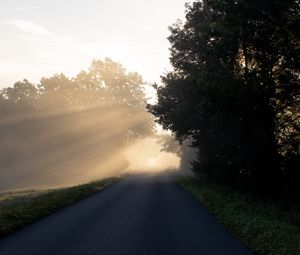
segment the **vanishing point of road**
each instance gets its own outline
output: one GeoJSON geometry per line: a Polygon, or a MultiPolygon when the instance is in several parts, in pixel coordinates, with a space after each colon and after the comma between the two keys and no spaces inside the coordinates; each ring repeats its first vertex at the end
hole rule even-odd
{"type": "Polygon", "coordinates": [[[199,203],[180,187],[176,183],[171,176],[164,174],[140,175],[128,177],[116,184],[78,203],[63,209],[5,238],[0,241],[0,255],[12,254],[20,254],[24,255],[31,254],[43,255],[68,254],[76,254],[80,255],[87,254],[152,254],[191,254],[216,255],[220,254],[235,255],[248,255],[253,254],[240,241],[221,224],[199,203]]]}

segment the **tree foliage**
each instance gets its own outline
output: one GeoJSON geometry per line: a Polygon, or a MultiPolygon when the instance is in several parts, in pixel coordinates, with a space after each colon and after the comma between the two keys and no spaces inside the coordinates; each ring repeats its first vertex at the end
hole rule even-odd
{"type": "Polygon", "coordinates": [[[299,65],[300,49],[299,45],[300,27],[300,6],[298,0],[281,1],[277,0],[239,0],[235,1],[223,0],[203,0],[186,5],[186,22],[179,21],[170,27],[171,59],[174,70],[162,77],[163,85],[157,89],[158,95],[158,104],[147,107],[157,118],[157,122],[174,132],[179,141],[191,136],[194,145],[199,151],[198,161],[195,165],[195,171],[203,173],[210,179],[242,187],[257,193],[273,194],[277,191],[296,189],[295,179],[299,180],[299,124],[299,65]]]}
{"type": "Polygon", "coordinates": [[[1,171],[0,189],[25,187],[29,185],[52,184],[50,185],[71,184],[105,176],[125,169],[128,163],[122,152],[125,146],[139,138],[152,134],[152,117],[146,110],[146,102],[143,87],[144,83],[140,75],[128,72],[122,65],[107,58],[103,60],[94,60],[88,71],[83,71],[73,78],[69,78],[63,74],[56,74],[49,78],[42,78],[39,84],[33,84],[26,80],[15,83],[13,87],[4,88],[0,92],[0,159],[1,171]]]}
{"type": "Polygon", "coordinates": [[[35,112],[51,111],[60,112],[72,111],[77,112],[83,112],[87,110],[99,109],[99,111],[106,109],[108,114],[110,109],[117,109],[123,112],[125,118],[129,118],[135,115],[143,115],[140,122],[129,131],[128,134],[134,132],[134,136],[142,136],[152,132],[152,121],[145,110],[146,104],[144,89],[144,82],[139,74],[128,72],[122,65],[107,58],[104,60],[94,60],[91,65],[88,71],[82,71],[74,78],[69,78],[63,74],[56,74],[48,78],[42,78],[39,84],[35,85],[26,80],[16,82],[13,87],[8,87],[0,90],[0,97],[1,109],[0,114],[4,117],[10,114],[15,108],[15,113],[36,111],[35,112]]]}

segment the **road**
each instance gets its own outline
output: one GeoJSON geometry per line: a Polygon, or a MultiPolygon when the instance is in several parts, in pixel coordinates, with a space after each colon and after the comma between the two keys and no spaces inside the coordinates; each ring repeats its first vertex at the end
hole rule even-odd
{"type": "Polygon", "coordinates": [[[208,212],[205,208],[180,187],[176,183],[171,176],[163,174],[155,175],[139,175],[128,177],[116,184],[76,204],[63,209],[47,217],[0,241],[0,254],[39,254],[43,255],[50,254],[172,254],[231,254],[248,255],[252,254],[249,250],[208,212]]]}

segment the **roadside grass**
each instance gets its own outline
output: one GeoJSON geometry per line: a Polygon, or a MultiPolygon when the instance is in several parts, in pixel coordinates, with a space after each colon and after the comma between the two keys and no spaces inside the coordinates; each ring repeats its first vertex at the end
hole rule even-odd
{"type": "Polygon", "coordinates": [[[45,190],[32,190],[11,192],[0,194],[0,237],[3,237],[20,229],[25,226],[34,222],[46,216],[59,210],[60,209],[73,204],[101,190],[117,181],[120,177],[113,177],[84,184],[70,187],[61,188],[45,190]]]}
{"type": "Polygon", "coordinates": [[[283,208],[285,207],[282,203],[254,199],[247,195],[238,192],[226,187],[205,182],[198,178],[186,177],[179,177],[178,181],[180,185],[194,196],[197,200],[201,201],[212,214],[221,222],[226,226],[250,248],[254,253],[262,255],[300,255],[300,210],[295,206],[289,209],[283,208]]]}

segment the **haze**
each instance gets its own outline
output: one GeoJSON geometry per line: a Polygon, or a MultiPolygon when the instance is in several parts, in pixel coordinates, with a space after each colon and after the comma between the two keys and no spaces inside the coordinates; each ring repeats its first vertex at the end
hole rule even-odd
{"type": "Polygon", "coordinates": [[[26,80],[16,82],[13,87],[7,87],[0,90],[0,162],[1,168],[0,191],[33,187],[47,187],[71,185],[128,172],[159,171],[178,168],[179,164],[178,155],[162,152],[162,146],[157,144],[156,134],[152,115],[146,109],[146,94],[143,86],[145,83],[138,73],[128,72],[125,67],[109,58],[102,60],[93,60],[88,70],[83,70],[74,77],[69,78],[62,74],[44,78],[37,84],[33,84],[26,80]]]}
{"type": "Polygon", "coordinates": [[[96,0],[53,1],[22,0],[12,0],[0,2],[0,119],[1,140],[0,153],[1,175],[0,190],[45,186],[70,185],[117,174],[127,171],[159,171],[178,168],[181,163],[177,153],[162,151],[163,146],[157,144],[153,118],[146,110],[146,101],[151,102],[155,101],[155,91],[149,84],[160,83],[160,76],[171,69],[169,58],[168,27],[184,16],[184,5],[186,0],[143,1],[133,0],[100,1],[96,0]]]}

